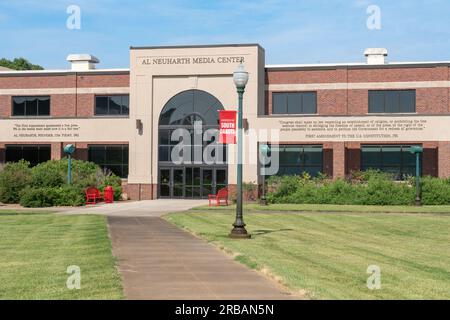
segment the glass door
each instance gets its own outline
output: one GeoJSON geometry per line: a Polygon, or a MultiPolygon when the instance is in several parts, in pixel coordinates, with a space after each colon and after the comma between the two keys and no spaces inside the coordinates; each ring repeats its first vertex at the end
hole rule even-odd
{"type": "Polygon", "coordinates": [[[173,185],[172,196],[174,198],[182,198],[184,197],[185,177],[185,172],[184,168],[173,168],[173,182],[172,187],[173,185]]]}
{"type": "Polygon", "coordinates": [[[171,169],[169,168],[161,168],[159,171],[159,197],[164,198],[170,198],[171,196],[171,169]]]}

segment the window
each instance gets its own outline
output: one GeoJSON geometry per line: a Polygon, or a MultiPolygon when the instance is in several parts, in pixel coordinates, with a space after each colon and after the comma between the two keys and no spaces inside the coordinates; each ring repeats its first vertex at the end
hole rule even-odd
{"type": "Polygon", "coordinates": [[[112,172],[116,175],[122,178],[127,178],[128,174],[128,153],[129,149],[128,145],[88,145],[88,160],[97,164],[104,169],[110,170],[112,172]]]}
{"type": "MultiPolygon", "coordinates": [[[[203,139],[205,136],[205,130],[214,130],[214,128],[204,129],[201,133],[198,133],[199,138],[194,137],[194,130],[189,128],[184,128],[189,132],[191,144],[187,144],[183,146],[183,150],[180,156],[185,156],[182,161],[191,162],[204,162],[205,150],[211,157],[215,164],[224,164],[227,160],[227,145],[222,144],[210,145],[215,141],[215,137],[211,137],[208,141],[199,141],[202,143],[195,145],[196,139],[203,139]],[[186,151],[188,154],[182,154],[186,151]],[[188,155],[190,151],[190,158],[188,155]],[[216,150],[218,153],[216,156],[216,150]]],[[[182,142],[182,138],[178,138],[181,140],[172,140],[172,134],[176,129],[160,129],[159,132],[158,157],[158,161],[163,162],[172,162],[172,152],[175,146],[178,145],[182,142]]]]}
{"type": "Polygon", "coordinates": [[[51,159],[51,145],[7,145],[6,147],[5,158],[6,162],[16,162],[22,159],[30,162],[30,166],[34,166],[40,163],[48,161],[51,159]]]}
{"type": "Polygon", "coordinates": [[[297,92],[295,93],[273,93],[272,98],[272,106],[273,104],[272,113],[275,114],[313,114],[317,113],[317,96],[316,92],[297,92]]]}
{"type": "Polygon", "coordinates": [[[50,116],[50,96],[18,96],[12,98],[12,105],[13,103],[12,112],[13,116],[50,116]]]}
{"type": "Polygon", "coordinates": [[[404,180],[406,177],[415,175],[416,161],[416,156],[410,153],[410,145],[405,146],[405,145],[370,145],[366,146],[362,146],[361,150],[362,154],[361,159],[362,163],[361,167],[362,171],[370,169],[380,170],[380,171],[393,174],[396,180],[404,180]]]}
{"type": "Polygon", "coordinates": [[[310,174],[311,176],[315,176],[323,170],[323,147],[320,145],[314,145],[310,146],[306,145],[279,145],[275,146],[272,146],[268,156],[273,160],[265,167],[272,167],[277,165],[273,162],[276,157],[275,153],[278,153],[279,165],[277,176],[292,175],[300,175],[305,172],[310,174]]]}
{"type": "Polygon", "coordinates": [[[416,112],[416,90],[386,90],[384,91],[369,91],[369,113],[411,113],[416,112]]]}
{"type": "Polygon", "coordinates": [[[112,96],[96,96],[95,101],[95,115],[103,115],[114,116],[129,115],[129,95],[114,95],[112,96]]]}

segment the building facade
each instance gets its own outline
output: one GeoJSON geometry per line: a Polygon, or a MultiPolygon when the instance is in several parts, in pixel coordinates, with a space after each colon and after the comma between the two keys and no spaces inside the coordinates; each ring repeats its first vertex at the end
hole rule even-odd
{"type": "Polygon", "coordinates": [[[450,62],[386,63],[386,49],[367,49],[364,63],[301,65],[265,65],[265,50],[257,44],[229,45],[158,47],[131,47],[130,52],[130,69],[95,69],[98,59],[89,55],[69,55],[70,70],[0,71],[0,162],[16,161],[23,158],[35,165],[41,162],[64,157],[63,148],[68,142],[76,146],[75,158],[95,162],[123,178],[124,191],[130,199],[181,198],[197,198],[204,197],[227,185],[233,188],[236,183],[236,145],[214,146],[223,156],[222,161],[211,163],[204,159],[206,149],[216,139],[205,134],[209,129],[218,129],[219,110],[236,110],[237,94],[231,75],[242,61],[250,75],[244,96],[244,182],[259,184],[263,174],[325,174],[335,178],[344,177],[352,172],[372,168],[390,172],[400,180],[414,173],[415,162],[408,149],[414,145],[423,146],[422,175],[450,177],[450,62]],[[191,157],[188,162],[176,163],[171,158],[179,140],[172,138],[179,128],[188,133],[191,157]],[[270,160],[261,161],[260,144],[270,145],[270,160]],[[198,130],[201,138],[196,142],[194,135],[198,130]],[[200,150],[200,158],[195,158],[196,150],[200,150]],[[194,127],[200,121],[201,127],[194,127]]]}

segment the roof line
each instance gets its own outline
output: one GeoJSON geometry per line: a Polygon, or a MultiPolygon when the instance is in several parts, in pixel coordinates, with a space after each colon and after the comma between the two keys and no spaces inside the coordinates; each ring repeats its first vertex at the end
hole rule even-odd
{"type": "Polygon", "coordinates": [[[63,70],[65,69],[57,70],[4,70],[6,71],[0,70],[0,76],[7,75],[35,75],[58,74],[91,74],[100,73],[106,74],[125,73],[129,73],[131,69],[127,68],[118,68],[116,69],[96,69],[79,71],[69,70],[71,69],[63,70]]]}
{"type": "Polygon", "coordinates": [[[176,45],[154,46],[130,46],[130,50],[152,49],[168,49],[187,48],[207,48],[228,47],[243,47],[256,46],[263,50],[264,52],[264,49],[260,44],[256,43],[240,43],[238,44],[220,44],[200,45],[202,44],[196,45],[176,45]]]}

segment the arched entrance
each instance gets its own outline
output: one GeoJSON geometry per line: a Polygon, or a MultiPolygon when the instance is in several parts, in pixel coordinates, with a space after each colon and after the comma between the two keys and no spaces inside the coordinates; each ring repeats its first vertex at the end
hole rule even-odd
{"type": "Polygon", "coordinates": [[[207,92],[199,90],[188,90],[179,93],[170,99],[163,108],[159,119],[158,136],[158,198],[183,198],[190,199],[207,198],[208,194],[215,194],[218,189],[225,187],[228,183],[228,178],[226,160],[226,146],[217,146],[216,137],[209,137],[208,133],[205,140],[205,131],[209,133],[219,129],[219,111],[224,109],[219,100],[207,92]],[[173,152],[178,150],[180,143],[184,138],[177,139],[180,133],[186,132],[187,141],[191,142],[184,145],[182,153],[188,152],[191,156],[190,161],[176,162],[173,158],[173,152]],[[203,156],[203,152],[208,146],[218,148],[223,152],[222,161],[212,163],[206,162],[203,156]]]}

